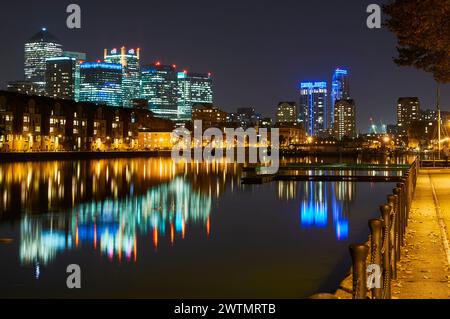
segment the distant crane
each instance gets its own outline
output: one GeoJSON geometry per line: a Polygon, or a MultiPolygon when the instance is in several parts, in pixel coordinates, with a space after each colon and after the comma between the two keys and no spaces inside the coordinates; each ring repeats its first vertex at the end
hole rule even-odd
{"type": "Polygon", "coordinates": [[[377,126],[375,124],[372,117],[371,119],[370,117],[370,133],[377,134],[378,134],[377,130],[377,126]]]}

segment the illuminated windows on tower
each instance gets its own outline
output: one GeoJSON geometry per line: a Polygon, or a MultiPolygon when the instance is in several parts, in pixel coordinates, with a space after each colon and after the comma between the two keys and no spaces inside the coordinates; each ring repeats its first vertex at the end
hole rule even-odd
{"type": "Polygon", "coordinates": [[[46,95],[53,98],[67,99],[72,100],[74,99],[75,88],[76,66],[76,59],[68,57],[57,57],[55,58],[51,58],[46,60],[46,71],[45,75],[46,85],[46,95]]]}
{"type": "Polygon", "coordinates": [[[58,40],[44,28],[25,43],[25,58],[24,67],[25,79],[32,82],[37,86],[40,93],[45,92],[45,82],[46,60],[50,58],[58,57],[63,55],[63,50],[62,46],[58,40]]]}
{"type": "Polygon", "coordinates": [[[113,106],[122,106],[122,64],[117,64],[102,62],[93,63],[91,62],[87,62],[80,65],[80,101],[91,102],[101,104],[105,104],[113,106]]]}
{"type": "Polygon", "coordinates": [[[148,66],[144,66],[141,71],[141,98],[147,100],[149,108],[156,116],[169,119],[175,119],[178,117],[177,100],[177,74],[175,68],[175,66],[163,65],[159,62],[153,64],[148,66]]]}
{"type": "Polygon", "coordinates": [[[104,61],[110,63],[121,64],[123,72],[122,82],[123,102],[123,106],[128,107],[132,107],[134,99],[138,99],[140,94],[140,49],[138,48],[134,49],[134,48],[127,49],[126,47],[122,47],[119,49],[114,48],[110,50],[106,49],[104,51],[104,61]]]}
{"type": "Polygon", "coordinates": [[[213,97],[212,78],[211,73],[206,74],[194,73],[184,71],[178,73],[177,77],[178,85],[178,97],[177,101],[178,105],[178,115],[179,119],[190,119],[192,116],[192,106],[195,104],[213,104],[213,97]]]}
{"type": "Polygon", "coordinates": [[[330,109],[329,113],[330,115],[329,119],[330,123],[327,124],[331,127],[334,120],[334,114],[335,104],[337,100],[343,100],[350,99],[349,75],[348,70],[344,69],[337,68],[333,73],[331,93],[330,109]]]}
{"type": "Polygon", "coordinates": [[[328,129],[328,116],[327,101],[328,97],[327,82],[300,82],[300,120],[303,124],[307,134],[310,136],[322,136],[326,134],[328,129]]]}

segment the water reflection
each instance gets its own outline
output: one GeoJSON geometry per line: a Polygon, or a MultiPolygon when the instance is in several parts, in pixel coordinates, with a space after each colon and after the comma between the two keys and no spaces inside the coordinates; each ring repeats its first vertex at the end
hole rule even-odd
{"type": "MultiPolygon", "coordinates": [[[[1,226],[12,224],[18,235],[19,263],[23,266],[34,266],[36,279],[41,276],[42,268],[51,264],[58,264],[57,257],[65,252],[72,253],[77,252],[77,257],[91,260],[93,254],[109,262],[107,267],[113,267],[115,263],[137,263],[133,267],[145,267],[149,253],[158,253],[158,259],[163,265],[183,264],[187,252],[192,253],[199,245],[205,249],[200,251],[215,261],[225,256],[231,261],[236,256],[231,252],[246,248],[255,251],[262,249],[261,257],[272,243],[267,241],[284,231],[293,233],[275,243],[276,249],[270,253],[291,255],[289,250],[292,244],[296,249],[312,234],[302,231],[306,229],[321,232],[326,228],[331,244],[351,238],[350,229],[351,211],[356,201],[356,193],[362,190],[352,182],[301,182],[287,181],[264,185],[240,185],[241,170],[238,165],[218,162],[204,163],[174,164],[170,158],[137,158],[131,159],[0,164],[0,238],[3,234],[1,226]],[[173,246],[181,249],[171,249],[172,263],[162,257],[163,248],[173,246]],[[198,237],[203,241],[214,236],[214,241],[206,248],[192,238],[198,237]],[[287,214],[273,214],[281,207],[287,214]],[[254,239],[258,241],[262,248],[252,246],[254,239]],[[182,240],[193,245],[178,245],[182,240]],[[248,196],[251,190],[255,190],[255,196],[248,196]],[[246,204],[254,205],[257,209],[249,208],[246,204]],[[243,224],[246,231],[238,231],[243,224]],[[215,232],[211,232],[213,220],[215,232]]],[[[119,280],[128,280],[117,267],[119,280]]],[[[13,259],[0,250],[1,259],[13,259]]],[[[196,260],[190,260],[190,266],[197,268],[196,260]]],[[[246,263],[251,263],[256,258],[250,258],[246,263]]]]}
{"type": "Polygon", "coordinates": [[[167,239],[172,246],[178,237],[184,240],[187,225],[201,225],[209,236],[210,228],[211,196],[204,194],[193,189],[192,185],[182,178],[178,177],[171,181],[150,189],[145,195],[117,200],[95,201],[79,205],[67,214],[54,214],[40,217],[24,216],[21,221],[20,259],[22,264],[47,264],[53,260],[58,252],[75,248],[85,245],[91,246],[103,255],[107,255],[110,260],[117,258],[118,262],[123,259],[137,261],[137,255],[138,235],[152,234],[153,245],[156,250],[160,240],[167,239]]]}
{"type": "Polygon", "coordinates": [[[286,200],[299,200],[300,220],[302,228],[325,228],[329,226],[329,219],[331,218],[337,240],[347,240],[349,231],[349,216],[351,203],[355,200],[356,188],[356,183],[347,181],[337,182],[288,182],[280,181],[278,184],[278,198],[286,200]]]}

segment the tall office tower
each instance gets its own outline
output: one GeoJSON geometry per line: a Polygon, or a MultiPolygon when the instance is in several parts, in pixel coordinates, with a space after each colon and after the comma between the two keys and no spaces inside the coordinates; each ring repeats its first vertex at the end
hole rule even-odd
{"type": "Polygon", "coordinates": [[[178,118],[184,120],[189,120],[192,116],[192,106],[195,104],[213,104],[213,95],[212,78],[211,73],[206,74],[194,73],[184,71],[177,74],[178,88],[178,118]]]}
{"type": "Polygon", "coordinates": [[[141,99],[147,100],[149,108],[158,117],[170,119],[176,119],[178,115],[177,102],[177,74],[175,68],[175,66],[163,65],[159,62],[157,62],[148,66],[143,66],[141,72],[141,99]]]}
{"type": "Polygon", "coordinates": [[[345,137],[349,137],[351,138],[356,137],[356,118],[355,113],[356,109],[354,101],[350,99],[343,99],[341,100],[336,100],[335,106],[333,134],[336,139],[341,140],[345,137]]]}
{"type": "Polygon", "coordinates": [[[44,28],[25,43],[25,58],[24,65],[25,79],[36,84],[40,93],[44,93],[45,89],[45,81],[46,59],[62,56],[63,54],[63,50],[62,46],[58,40],[44,28]]]}
{"type": "Polygon", "coordinates": [[[85,102],[91,102],[101,104],[105,104],[113,106],[122,106],[122,64],[117,64],[102,62],[95,63],[91,62],[85,62],[80,65],[80,101],[85,102]]]}
{"type": "Polygon", "coordinates": [[[54,58],[50,58],[46,60],[46,71],[45,75],[46,87],[46,95],[53,98],[58,98],[63,99],[74,100],[75,96],[75,88],[76,66],[76,59],[68,57],[58,57],[54,58]]]}
{"type": "Polygon", "coordinates": [[[328,132],[329,116],[327,106],[328,93],[327,86],[327,82],[300,82],[300,120],[303,124],[308,136],[325,136],[328,132]]]}
{"type": "Polygon", "coordinates": [[[75,73],[75,79],[74,96],[74,100],[78,102],[79,101],[80,83],[81,79],[80,78],[80,65],[85,62],[86,62],[87,58],[87,57],[86,53],[76,52],[66,51],[62,54],[66,57],[74,58],[76,60],[75,73]]]}
{"type": "Polygon", "coordinates": [[[297,123],[298,119],[298,115],[297,104],[294,102],[280,102],[278,105],[276,117],[276,122],[279,124],[290,124],[297,123]]]}
{"type": "Polygon", "coordinates": [[[397,125],[398,129],[397,132],[399,138],[403,139],[407,138],[408,134],[408,130],[410,125],[413,121],[420,120],[421,115],[419,98],[415,97],[402,97],[398,99],[397,108],[397,125]]]}
{"type": "Polygon", "coordinates": [[[121,47],[120,50],[115,48],[110,50],[106,49],[104,51],[104,61],[110,63],[122,64],[123,75],[122,80],[123,102],[125,107],[133,107],[133,99],[138,99],[140,95],[140,48],[131,48],[127,50],[126,47],[121,47]]]}
{"type": "Polygon", "coordinates": [[[328,126],[332,128],[332,123],[334,120],[334,115],[335,103],[337,100],[341,100],[350,99],[349,73],[348,70],[344,69],[337,68],[333,73],[331,93],[331,97],[329,114],[330,114],[328,126]]]}

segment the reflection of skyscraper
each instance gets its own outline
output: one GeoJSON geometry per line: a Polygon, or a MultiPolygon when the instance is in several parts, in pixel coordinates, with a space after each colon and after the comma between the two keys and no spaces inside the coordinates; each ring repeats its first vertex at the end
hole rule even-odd
{"type": "MultiPolygon", "coordinates": [[[[346,215],[348,212],[348,202],[345,200],[338,199],[335,185],[330,183],[316,182],[306,182],[300,184],[301,189],[299,193],[301,194],[300,215],[301,223],[302,227],[309,228],[324,228],[328,226],[329,213],[331,215],[336,236],[338,240],[343,240],[347,239],[349,230],[348,219],[346,215]]],[[[340,191],[345,191],[345,188],[341,188],[340,191]]],[[[345,194],[341,196],[348,196],[345,194]]]]}
{"type": "Polygon", "coordinates": [[[303,122],[306,132],[310,136],[319,136],[327,133],[329,116],[327,108],[328,91],[327,90],[327,82],[302,82],[300,85],[300,121],[303,122]]]}
{"type": "Polygon", "coordinates": [[[113,50],[104,49],[104,61],[110,63],[121,64],[123,72],[122,84],[123,98],[123,106],[128,107],[132,107],[132,99],[138,99],[140,94],[140,48],[135,49],[133,48],[127,50],[125,47],[121,47],[120,50],[114,48],[113,50]]]}
{"type": "Polygon", "coordinates": [[[39,263],[45,265],[52,261],[58,252],[85,244],[92,245],[94,249],[99,249],[101,253],[107,255],[111,260],[115,257],[119,260],[137,260],[137,246],[138,234],[147,237],[148,233],[152,234],[154,248],[158,247],[160,240],[164,238],[172,244],[179,238],[184,240],[187,224],[202,224],[209,233],[209,217],[211,210],[211,196],[195,191],[190,183],[182,178],[175,178],[169,182],[152,188],[144,195],[120,200],[106,200],[98,202],[94,201],[74,207],[69,214],[51,215],[51,223],[45,218],[39,218],[31,219],[26,216],[21,220],[21,232],[20,255],[22,264],[39,263]],[[67,233],[65,229],[67,224],[64,218],[69,218],[70,227],[67,233]]]}
{"type": "Polygon", "coordinates": [[[25,61],[24,65],[25,79],[34,83],[38,86],[40,92],[44,92],[45,88],[45,81],[46,59],[56,57],[63,56],[63,51],[62,46],[58,40],[44,28],[25,43],[25,61]]]}

